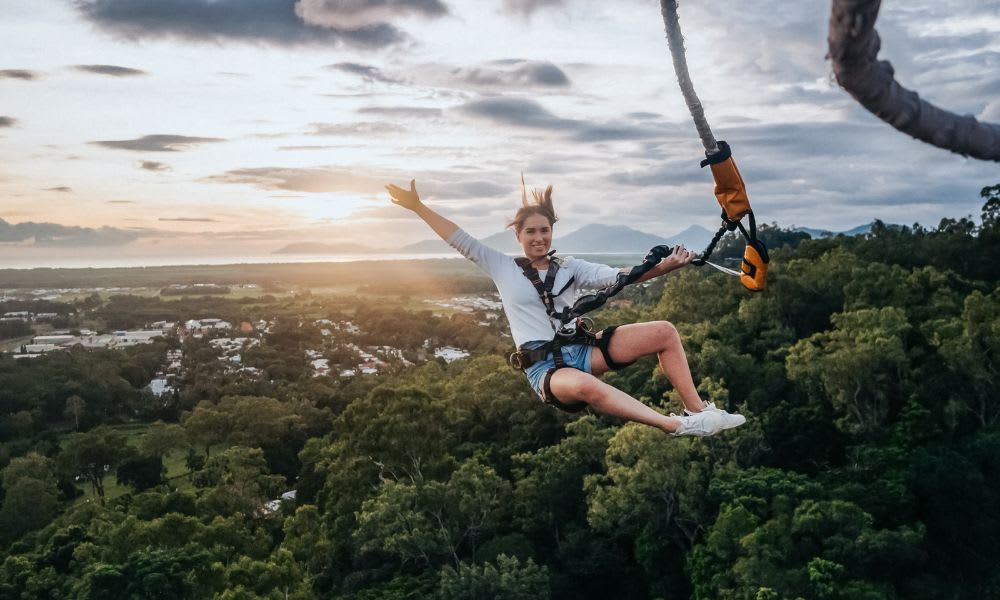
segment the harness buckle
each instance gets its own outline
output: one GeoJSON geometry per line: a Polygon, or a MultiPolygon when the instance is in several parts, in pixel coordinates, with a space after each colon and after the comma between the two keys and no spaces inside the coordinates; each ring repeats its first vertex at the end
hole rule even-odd
{"type": "Polygon", "coordinates": [[[508,358],[508,364],[513,368],[519,370],[524,370],[522,364],[523,364],[521,354],[519,350],[510,354],[508,358]]]}
{"type": "Polygon", "coordinates": [[[563,327],[559,329],[555,332],[557,336],[568,339],[572,338],[576,333],[576,329],[568,329],[563,327]]]}

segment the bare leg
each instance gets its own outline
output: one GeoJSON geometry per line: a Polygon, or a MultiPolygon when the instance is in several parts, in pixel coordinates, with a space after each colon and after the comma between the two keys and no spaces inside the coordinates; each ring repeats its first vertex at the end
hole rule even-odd
{"type": "Polygon", "coordinates": [[[553,373],[550,383],[551,392],[562,402],[569,404],[576,402],[585,402],[599,412],[655,427],[669,433],[675,433],[682,423],[677,417],[669,417],[658,412],[625,393],[601,381],[594,376],[572,368],[562,368],[553,373]]]}
{"type": "MultiPolygon", "coordinates": [[[[704,404],[695,387],[682,343],[678,332],[671,323],[664,321],[657,321],[624,325],[617,328],[610,342],[609,353],[615,361],[623,363],[632,361],[649,354],[656,353],[661,370],[678,392],[686,409],[693,413],[703,410],[704,404]]],[[[606,372],[608,368],[600,351],[596,347],[592,351],[592,372],[598,376],[606,372]]]]}

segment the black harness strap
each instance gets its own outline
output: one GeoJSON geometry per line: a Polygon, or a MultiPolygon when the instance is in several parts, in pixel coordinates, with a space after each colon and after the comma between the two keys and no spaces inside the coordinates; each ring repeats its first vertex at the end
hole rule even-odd
{"type": "Polygon", "coordinates": [[[612,296],[651,268],[671,252],[668,248],[661,246],[651,250],[643,264],[633,268],[629,274],[620,273],[617,283],[594,294],[580,299],[571,307],[566,307],[560,312],[555,309],[555,299],[569,288],[576,279],[572,276],[558,292],[553,293],[556,276],[561,266],[561,261],[550,254],[550,264],[543,282],[537,270],[526,257],[519,257],[514,260],[535,289],[544,306],[549,317],[560,322],[560,328],[553,327],[556,335],[543,346],[533,349],[520,349],[509,357],[510,365],[523,371],[535,363],[546,359],[551,352],[553,365],[544,376],[542,387],[543,401],[561,410],[572,413],[584,410],[588,405],[584,402],[567,404],[559,400],[551,390],[551,377],[558,370],[567,366],[561,350],[563,345],[582,344],[599,348],[609,368],[615,370],[623,368],[633,363],[618,363],[612,359],[608,350],[608,345],[615,330],[614,326],[606,328],[598,338],[582,320],[573,330],[567,330],[566,325],[587,311],[592,310],[602,305],[612,296]],[[587,309],[578,312],[579,306],[587,309]]]}
{"type": "Polygon", "coordinates": [[[573,276],[557,293],[553,293],[555,278],[561,265],[561,260],[553,256],[555,251],[549,253],[550,261],[545,280],[541,279],[539,272],[527,257],[517,257],[515,261],[538,294],[549,317],[561,323],[558,328],[553,326],[556,336],[543,347],[535,349],[520,349],[509,357],[510,366],[523,370],[552,352],[556,369],[566,367],[560,348],[564,345],[581,343],[598,347],[610,368],[616,369],[628,366],[612,360],[606,348],[614,328],[602,334],[603,342],[586,327],[567,328],[568,324],[577,320],[584,314],[600,307],[629,284],[633,283],[671,253],[671,249],[661,245],[653,248],[648,252],[643,262],[628,271],[619,273],[615,283],[594,293],[579,298],[573,305],[557,311],[555,307],[555,299],[569,288],[575,280],[573,276]]]}
{"type": "Polygon", "coordinates": [[[572,306],[567,306],[561,311],[555,310],[555,298],[561,294],[576,280],[573,276],[559,292],[551,293],[560,260],[553,256],[546,277],[546,281],[542,282],[537,270],[531,264],[531,260],[521,256],[515,260],[538,293],[550,317],[559,321],[561,325],[556,334],[566,336],[572,332],[566,330],[566,326],[583,315],[603,306],[610,298],[618,294],[627,286],[635,282],[673,251],[663,244],[650,249],[642,263],[633,267],[627,272],[620,272],[615,283],[600,290],[577,299],[572,306]]]}
{"type": "Polygon", "coordinates": [[[584,402],[576,402],[571,404],[567,404],[561,401],[552,393],[550,384],[552,376],[559,367],[555,367],[548,370],[544,376],[542,390],[543,388],[544,402],[565,412],[572,413],[580,412],[586,409],[589,405],[584,402]]]}
{"type": "Polygon", "coordinates": [[[544,282],[541,279],[538,270],[531,265],[531,260],[525,257],[519,257],[514,260],[521,268],[524,275],[532,284],[546,308],[547,313],[551,318],[559,319],[564,326],[566,322],[562,320],[562,315],[555,308],[555,298],[564,293],[575,280],[575,276],[571,276],[568,282],[557,292],[553,294],[553,289],[556,276],[561,266],[561,260],[553,256],[554,251],[549,253],[551,258],[544,282]]]}
{"type": "Polygon", "coordinates": [[[616,361],[610,356],[609,345],[612,337],[619,325],[613,325],[603,329],[600,336],[597,340],[597,347],[601,352],[607,366],[612,370],[620,370],[634,364],[635,360],[624,363],[620,363],[616,361]]]}

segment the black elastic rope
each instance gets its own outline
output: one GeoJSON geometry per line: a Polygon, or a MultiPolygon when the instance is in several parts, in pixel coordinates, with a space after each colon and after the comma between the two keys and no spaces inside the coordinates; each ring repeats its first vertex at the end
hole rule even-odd
{"type": "Polygon", "coordinates": [[[704,266],[712,255],[717,244],[729,229],[726,223],[723,223],[699,258],[694,259],[691,263],[697,266],[704,266]]]}

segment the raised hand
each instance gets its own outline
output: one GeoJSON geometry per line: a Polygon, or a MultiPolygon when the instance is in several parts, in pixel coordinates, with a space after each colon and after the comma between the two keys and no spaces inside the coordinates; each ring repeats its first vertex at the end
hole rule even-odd
{"type": "Polygon", "coordinates": [[[415,187],[415,180],[411,180],[410,187],[410,191],[392,184],[385,186],[391,197],[393,203],[407,209],[415,211],[422,205],[422,203],[415,187]]]}
{"type": "Polygon", "coordinates": [[[658,266],[662,269],[664,273],[678,269],[691,263],[696,256],[695,252],[687,249],[682,245],[676,245],[672,250],[671,254],[662,261],[658,266]]]}

